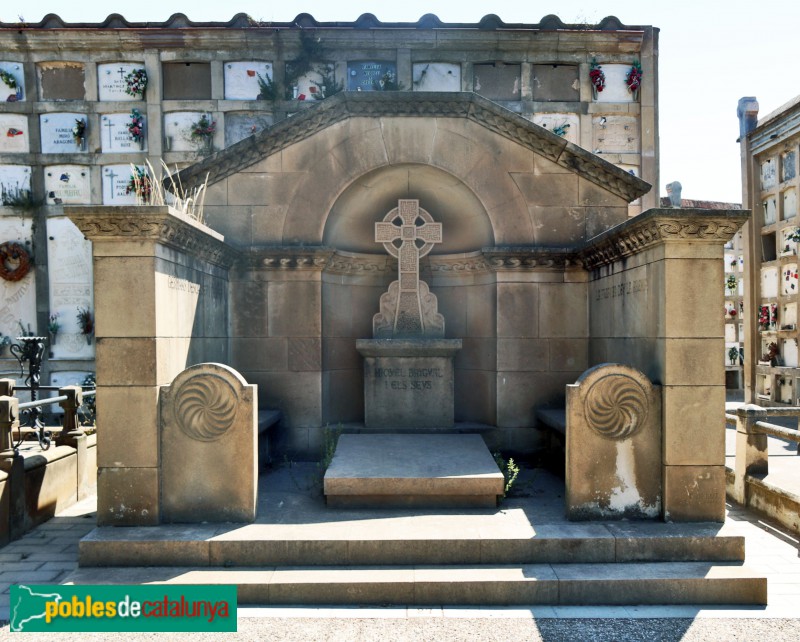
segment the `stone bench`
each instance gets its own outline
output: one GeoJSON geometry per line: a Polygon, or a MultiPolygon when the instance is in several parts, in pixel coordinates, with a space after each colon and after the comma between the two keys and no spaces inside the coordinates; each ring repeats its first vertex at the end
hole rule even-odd
{"type": "Polygon", "coordinates": [[[260,469],[264,467],[272,462],[271,453],[271,429],[281,421],[282,417],[282,413],[280,410],[268,409],[258,411],[257,418],[258,442],[258,460],[260,469]]]}

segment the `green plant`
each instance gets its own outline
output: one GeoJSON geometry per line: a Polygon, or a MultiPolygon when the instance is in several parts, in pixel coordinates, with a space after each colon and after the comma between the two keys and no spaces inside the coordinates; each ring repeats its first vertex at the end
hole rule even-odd
{"type": "Polygon", "coordinates": [[[11,189],[7,189],[0,186],[0,205],[17,208],[25,210],[31,210],[36,208],[40,203],[33,198],[31,190],[17,187],[11,189]]]}
{"type": "Polygon", "coordinates": [[[729,274],[726,279],[726,288],[732,291],[736,289],[738,281],[734,274],[729,274]]]}
{"type": "Polygon", "coordinates": [[[89,308],[81,308],[77,308],[78,312],[76,316],[83,335],[91,335],[94,331],[94,321],[92,313],[89,308]]]}
{"type": "Polygon", "coordinates": [[[500,452],[493,453],[493,457],[498,467],[503,474],[504,478],[504,497],[508,495],[517,479],[520,471],[519,467],[511,457],[506,461],[500,452]]]}
{"type": "Polygon", "coordinates": [[[378,79],[373,82],[373,89],[377,91],[401,91],[405,89],[403,83],[397,81],[395,74],[391,71],[387,71],[378,79]]]}
{"type": "Polygon", "coordinates": [[[278,100],[278,89],[270,76],[264,77],[259,73],[256,73],[259,89],[258,100],[273,101],[278,100]]]}
{"type": "Polygon", "coordinates": [[[28,323],[27,330],[21,319],[17,321],[18,325],[20,328],[21,336],[26,337],[31,337],[36,336],[31,327],[28,323]]]}
{"type": "Polygon", "coordinates": [[[334,67],[331,65],[325,65],[324,67],[320,67],[316,70],[322,79],[318,82],[314,81],[311,82],[320,90],[312,94],[315,100],[322,100],[332,96],[342,91],[344,87],[343,81],[336,82],[334,74],[334,67]]]}
{"type": "Polygon", "coordinates": [[[17,89],[17,83],[15,77],[10,73],[5,70],[0,69],[0,80],[10,89],[17,89]]]}
{"type": "Polygon", "coordinates": [[[728,352],[728,357],[731,362],[732,365],[736,365],[735,364],[739,357],[739,351],[737,347],[731,347],[728,352]]]}

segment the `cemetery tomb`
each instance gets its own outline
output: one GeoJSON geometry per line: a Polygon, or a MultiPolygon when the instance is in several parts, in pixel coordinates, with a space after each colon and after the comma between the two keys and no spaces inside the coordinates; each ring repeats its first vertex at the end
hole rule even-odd
{"type": "Polygon", "coordinates": [[[98,100],[104,101],[128,102],[142,100],[142,95],[131,95],[126,91],[128,86],[126,78],[137,70],[144,68],[144,63],[117,62],[113,63],[102,63],[97,65],[98,93],[98,100]]]}
{"type": "MultiPolygon", "coordinates": [[[[20,335],[20,321],[26,326],[36,327],[36,272],[29,265],[27,273],[21,278],[17,280],[0,279],[0,335],[15,337],[20,335]]],[[[29,261],[32,254],[32,219],[0,216],[0,243],[16,243],[27,253],[29,261]]],[[[22,269],[20,261],[9,258],[3,267],[11,272],[22,269]]],[[[2,182],[2,167],[0,167],[0,185],[2,182]]]]}
{"type": "MultiPolygon", "coordinates": [[[[781,339],[781,354],[784,367],[798,367],[798,343],[797,339],[791,338],[789,339],[781,339]]],[[[795,397],[791,394],[786,396],[782,396],[782,398],[789,402],[795,397]]],[[[787,377],[787,385],[791,386],[791,379],[787,377]]]]}
{"type": "Polygon", "coordinates": [[[462,90],[461,83],[461,66],[457,64],[437,62],[426,62],[422,63],[414,63],[412,68],[413,88],[414,91],[436,91],[457,92],[462,90]]]}
{"type": "Polygon", "coordinates": [[[31,169],[29,166],[15,165],[0,165],[0,204],[6,206],[19,204],[23,204],[30,200],[31,190],[31,169]]]}
{"type": "MultiPolygon", "coordinates": [[[[118,113],[100,114],[100,133],[101,149],[103,153],[137,153],[141,151],[146,151],[146,121],[144,125],[144,136],[137,141],[130,134],[129,125],[132,121],[130,112],[118,113]]],[[[146,117],[139,115],[144,123],[146,117]]]]}
{"type": "Polygon", "coordinates": [[[761,165],[761,190],[767,190],[775,187],[777,181],[776,164],[775,159],[771,158],[764,161],[761,165]]]}
{"type": "MultiPolygon", "coordinates": [[[[202,147],[203,143],[202,139],[196,137],[192,137],[193,126],[200,121],[204,115],[209,119],[209,115],[203,112],[169,112],[164,115],[164,123],[163,127],[164,137],[164,150],[176,152],[187,151],[197,151],[202,147]]],[[[212,116],[211,121],[215,120],[212,116]]]]}
{"type": "Polygon", "coordinates": [[[598,153],[636,153],[639,148],[639,136],[637,120],[633,117],[609,115],[593,116],[592,123],[593,139],[592,148],[598,153]]]}
{"type": "Polygon", "coordinates": [[[85,100],[85,68],[83,63],[77,62],[43,62],[37,64],[37,73],[39,85],[39,98],[44,101],[85,100]]]}
{"type": "MultiPolygon", "coordinates": [[[[299,76],[287,78],[288,91],[290,89],[292,99],[303,101],[309,100],[313,101],[320,100],[335,94],[341,81],[337,82],[334,63],[317,62],[311,64],[313,69],[299,76]]],[[[291,70],[291,65],[287,62],[287,76],[291,70]]]]}
{"type": "Polygon", "coordinates": [[[578,67],[574,65],[542,64],[533,64],[532,69],[532,81],[533,99],[537,101],[552,102],[575,102],[580,100],[580,84],[578,67]]]}
{"type": "Polygon", "coordinates": [[[781,239],[779,256],[792,256],[797,255],[797,242],[790,238],[788,238],[794,234],[794,228],[784,228],[781,232],[781,239]]]}
{"type": "MultiPolygon", "coordinates": [[[[137,201],[135,193],[127,190],[132,176],[131,164],[117,164],[103,166],[101,171],[102,179],[103,204],[108,205],[135,205],[137,201]]],[[[145,167],[139,166],[139,169],[144,170],[145,167]]]]}
{"type": "Polygon", "coordinates": [[[797,193],[795,189],[791,189],[783,192],[783,219],[787,220],[796,216],[797,212],[797,193]]]}
{"type": "Polygon", "coordinates": [[[53,205],[64,204],[87,204],[91,202],[91,196],[90,177],[91,171],[89,166],[79,165],[51,165],[44,168],[44,181],[46,196],[46,202],[53,205]]]}
{"type": "Polygon", "coordinates": [[[399,88],[396,63],[384,61],[352,61],[347,63],[347,91],[378,91],[395,89],[399,88]]]}
{"type": "Polygon", "coordinates": [[[273,124],[274,120],[271,114],[260,112],[226,112],[225,117],[225,145],[229,146],[252,135],[257,134],[267,129],[273,124]]]}
{"type": "Polygon", "coordinates": [[[782,295],[792,295],[798,293],[798,272],[796,263],[790,263],[792,264],[787,264],[782,267],[782,295]]]}
{"type": "Polygon", "coordinates": [[[783,305],[782,314],[780,320],[780,329],[785,330],[792,330],[797,328],[797,303],[788,303],[783,305]]]}
{"type": "Polygon", "coordinates": [[[796,155],[797,153],[794,149],[783,154],[781,158],[781,180],[784,181],[792,180],[796,175],[796,155]]]}
{"type": "Polygon", "coordinates": [[[631,64],[612,64],[600,62],[606,79],[603,91],[597,93],[597,97],[594,102],[605,103],[627,103],[634,102],[634,96],[628,89],[626,82],[627,76],[631,68],[631,64]]]}
{"type": "Polygon", "coordinates": [[[0,102],[16,102],[26,100],[23,64],[19,62],[7,61],[0,61],[0,71],[5,72],[10,78],[7,80],[0,80],[0,102]]]}
{"type": "Polygon", "coordinates": [[[507,64],[499,62],[490,64],[474,64],[473,69],[473,90],[477,93],[493,100],[521,100],[521,68],[519,64],[507,64]]]}
{"type": "Polygon", "coordinates": [[[776,198],[772,197],[766,199],[763,203],[763,215],[764,225],[770,225],[776,222],[777,203],[776,198]]]}
{"type": "Polygon", "coordinates": [[[27,153],[29,150],[29,135],[28,116],[21,114],[0,114],[0,153],[27,153]]]}
{"type": "Polygon", "coordinates": [[[64,154],[81,153],[87,151],[88,122],[88,114],[74,112],[55,112],[40,115],[40,133],[42,153],[47,154],[64,154]],[[85,124],[84,137],[75,137],[75,130],[76,126],[79,121],[85,124]]]}
{"type": "Polygon", "coordinates": [[[766,298],[777,297],[778,293],[778,285],[779,281],[778,268],[774,267],[767,268],[762,268],[761,273],[761,295],[766,298]]]}
{"type": "Polygon", "coordinates": [[[225,100],[258,100],[261,93],[259,81],[259,75],[266,81],[273,80],[273,68],[271,62],[257,61],[231,61],[224,64],[225,100]]]}
{"type": "Polygon", "coordinates": [[[199,62],[162,62],[163,100],[195,100],[211,98],[211,72],[209,63],[199,62]]]}
{"type": "Polygon", "coordinates": [[[579,144],[580,140],[580,120],[577,114],[549,113],[545,114],[535,114],[532,119],[533,122],[564,138],[574,144],[579,144]]]}

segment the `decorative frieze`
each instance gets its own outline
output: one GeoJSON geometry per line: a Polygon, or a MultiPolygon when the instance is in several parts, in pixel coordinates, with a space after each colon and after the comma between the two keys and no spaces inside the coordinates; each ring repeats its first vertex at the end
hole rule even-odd
{"type": "Polygon", "coordinates": [[[563,249],[500,247],[484,248],[483,254],[490,268],[495,271],[521,270],[526,271],[552,269],[563,270],[567,268],[577,268],[582,267],[582,263],[575,250],[563,249]]]}
{"type": "Polygon", "coordinates": [[[321,246],[313,247],[306,246],[298,247],[284,246],[282,247],[255,248],[243,255],[241,263],[244,267],[253,270],[295,270],[318,271],[324,270],[335,250],[321,246]]]}

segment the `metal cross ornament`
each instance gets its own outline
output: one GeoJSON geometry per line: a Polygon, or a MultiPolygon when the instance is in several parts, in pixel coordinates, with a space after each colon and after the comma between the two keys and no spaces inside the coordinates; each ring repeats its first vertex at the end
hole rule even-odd
{"type": "Polygon", "coordinates": [[[414,199],[400,199],[397,207],[390,211],[381,222],[375,223],[375,241],[383,244],[387,252],[398,260],[398,275],[399,293],[394,321],[394,334],[424,334],[425,331],[420,296],[419,261],[431,251],[434,245],[442,242],[442,223],[435,223],[428,212],[419,207],[419,201],[414,199]],[[399,246],[394,243],[400,241],[399,246]]]}

